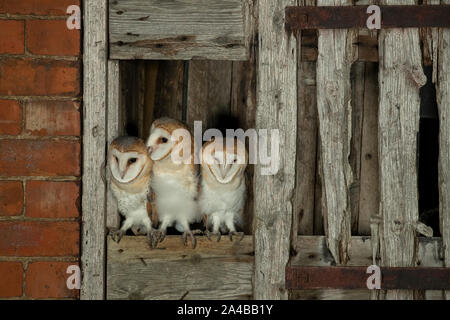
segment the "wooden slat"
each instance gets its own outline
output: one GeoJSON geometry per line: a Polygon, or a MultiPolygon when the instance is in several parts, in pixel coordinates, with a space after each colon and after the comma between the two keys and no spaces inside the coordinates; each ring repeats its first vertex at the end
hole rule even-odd
{"type": "MultiPolygon", "coordinates": [[[[255,128],[256,104],[256,79],[257,75],[256,70],[257,40],[257,1],[252,1],[253,4],[249,6],[249,15],[252,19],[250,24],[249,39],[249,61],[233,61],[232,66],[231,93],[231,117],[237,119],[239,128],[246,130],[251,128],[255,128]]],[[[245,215],[244,230],[246,234],[253,234],[254,208],[253,183],[254,169],[254,165],[248,165],[246,171],[247,187],[247,201],[244,209],[245,215]]]]}
{"type": "Polygon", "coordinates": [[[363,124],[362,125],[361,160],[360,194],[359,199],[359,207],[358,226],[357,235],[370,235],[370,217],[378,215],[379,207],[379,196],[378,151],[378,65],[375,63],[366,63],[365,72],[363,124]]]}
{"type": "Polygon", "coordinates": [[[159,61],[157,87],[155,101],[154,119],[156,119],[164,116],[180,120],[182,120],[183,87],[184,83],[184,72],[183,61],[159,61]]]}
{"type": "Polygon", "coordinates": [[[297,148],[296,171],[296,184],[294,202],[294,216],[298,221],[298,233],[304,235],[310,235],[314,234],[314,198],[316,174],[316,162],[318,125],[317,118],[316,91],[315,79],[316,71],[316,65],[312,62],[299,62],[298,77],[299,75],[298,88],[298,129],[297,148]]]}
{"type": "MultiPolygon", "coordinates": [[[[116,60],[110,60],[108,63],[108,92],[107,119],[107,146],[109,146],[114,139],[119,136],[120,132],[121,100],[120,68],[120,62],[116,60]]],[[[120,216],[118,210],[117,203],[112,193],[111,189],[107,186],[107,201],[106,199],[107,220],[106,225],[108,229],[112,228],[112,229],[120,227],[120,216]]],[[[106,168],[107,185],[110,186],[110,170],[106,168]]]]}
{"type": "Polygon", "coordinates": [[[258,6],[259,20],[265,23],[259,23],[259,43],[257,96],[256,129],[279,129],[280,145],[280,156],[279,171],[274,175],[261,175],[262,165],[256,165],[255,170],[254,188],[255,204],[255,253],[254,298],[259,299],[288,299],[287,292],[283,289],[285,280],[284,270],[289,258],[291,228],[293,211],[292,201],[295,184],[295,169],[297,126],[297,90],[296,86],[297,72],[297,46],[295,37],[286,33],[284,27],[284,10],[287,5],[294,5],[298,2],[292,0],[260,0],[258,6]]]}
{"type": "MultiPolygon", "coordinates": [[[[291,258],[290,265],[307,266],[333,266],[337,264],[326,246],[326,238],[323,236],[299,236],[297,243],[297,254],[291,258]]],[[[416,263],[412,266],[423,267],[443,267],[444,264],[441,258],[442,242],[442,238],[428,238],[420,237],[418,243],[417,256],[416,263]]],[[[372,260],[371,237],[363,236],[353,236],[350,240],[349,260],[346,266],[368,266],[373,264],[372,260]]]]}
{"type": "Polygon", "coordinates": [[[247,46],[248,42],[247,31],[248,26],[247,7],[250,2],[246,0],[194,0],[172,1],[148,0],[144,1],[136,0],[116,0],[110,2],[109,16],[110,44],[110,54],[113,59],[168,59],[172,60],[195,59],[236,60],[246,60],[248,56],[247,46]]]}
{"type": "Polygon", "coordinates": [[[231,85],[232,65],[232,61],[191,61],[189,64],[189,78],[187,101],[187,117],[186,122],[192,130],[194,127],[194,121],[202,121],[203,131],[211,127],[217,128],[223,116],[229,117],[231,110],[231,85]]]}
{"type": "Polygon", "coordinates": [[[321,149],[320,136],[318,132],[317,140],[316,163],[316,167],[314,199],[314,235],[325,235],[324,228],[324,219],[323,215],[324,209],[324,204],[322,200],[322,192],[323,176],[323,172],[321,158],[321,149]]]}
{"type": "MultiPolygon", "coordinates": [[[[419,88],[425,84],[426,80],[422,70],[422,60],[419,39],[418,29],[382,29],[379,38],[379,50],[382,55],[380,59],[379,84],[380,88],[379,121],[380,203],[380,213],[382,218],[380,236],[382,265],[392,267],[408,267],[414,265],[416,252],[415,238],[416,234],[416,224],[418,220],[418,204],[416,155],[417,133],[419,129],[419,115],[420,105],[419,88]]],[[[386,294],[386,299],[414,299],[414,292],[406,290],[389,290],[386,294]]],[[[382,4],[391,5],[401,3],[396,0],[387,0],[382,4]]],[[[404,0],[401,4],[414,4],[413,0],[404,0]]]]}
{"type": "Polygon", "coordinates": [[[106,188],[102,177],[105,173],[103,164],[105,160],[107,92],[107,51],[108,46],[107,35],[107,0],[83,0],[84,10],[84,51],[83,60],[84,64],[83,123],[83,175],[82,179],[83,187],[82,203],[81,266],[83,277],[80,298],[85,299],[104,299],[105,227],[106,218],[105,203],[106,188]]]}
{"type": "Polygon", "coordinates": [[[107,299],[187,299],[248,299],[252,297],[253,254],[253,240],[251,236],[246,236],[241,242],[235,241],[231,242],[228,238],[223,238],[220,242],[210,241],[205,237],[198,237],[197,248],[193,249],[184,247],[180,236],[168,236],[156,249],[150,250],[145,237],[129,237],[125,236],[118,245],[108,237],[107,299]]]}
{"type": "Polygon", "coordinates": [[[351,119],[352,124],[351,133],[352,137],[351,139],[349,161],[353,174],[353,181],[350,187],[351,226],[351,230],[352,234],[357,234],[358,228],[360,195],[361,171],[362,132],[363,128],[364,108],[365,76],[365,62],[356,62],[352,65],[351,78],[352,98],[351,102],[352,106],[351,119]]]}
{"type": "MultiPolygon", "coordinates": [[[[369,276],[367,273],[367,266],[355,266],[353,267],[347,266],[315,267],[295,266],[289,265],[286,270],[286,287],[290,289],[362,289],[367,288],[367,280],[369,276]]],[[[406,290],[445,290],[450,289],[450,282],[448,282],[450,275],[450,268],[427,268],[405,267],[381,267],[381,277],[380,282],[381,290],[403,289],[406,290]]]]}
{"type": "MultiPolygon", "coordinates": [[[[230,241],[225,237],[220,242],[210,241],[203,237],[198,237],[198,248],[184,248],[180,236],[169,236],[155,249],[151,250],[147,244],[145,236],[125,236],[118,245],[108,237],[107,299],[179,299],[184,296],[184,299],[252,299],[252,281],[254,257],[253,240],[251,236],[246,236],[242,242],[230,241]]],[[[326,247],[325,236],[300,236],[297,242],[298,254],[291,260],[290,265],[309,266],[334,266],[333,259],[326,247]]],[[[443,267],[443,262],[439,254],[442,249],[442,242],[440,238],[419,238],[417,265],[421,267],[443,267]]],[[[351,237],[349,266],[367,266],[372,264],[370,241],[370,237],[351,237]]],[[[368,290],[345,291],[341,290],[296,291],[290,292],[290,298],[312,298],[339,299],[357,297],[368,299],[368,290]]],[[[432,297],[439,298],[435,293],[432,297]]]]}
{"type": "MultiPolygon", "coordinates": [[[[440,226],[445,250],[444,252],[445,266],[450,268],[450,112],[449,108],[450,96],[450,29],[442,29],[439,31],[440,39],[439,37],[438,70],[437,97],[439,112],[440,131],[439,134],[439,178],[440,200],[440,226]]],[[[450,300],[450,291],[445,291],[446,300],[450,300]]],[[[450,4],[450,0],[443,0],[443,3],[450,4]]]]}
{"type": "MultiPolygon", "coordinates": [[[[349,189],[353,180],[351,168],[348,160],[350,153],[351,129],[351,114],[352,110],[350,77],[351,65],[354,60],[355,53],[353,44],[356,40],[356,30],[319,30],[318,46],[319,54],[317,62],[317,103],[319,119],[321,150],[321,157],[323,173],[322,196],[324,207],[324,225],[327,238],[327,244],[337,264],[345,264],[347,260],[348,242],[351,235],[351,211],[349,189]]],[[[343,5],[350,3],[346,0],[335,2],[331,0],[319,0],[317,5],[343,5]]]]}

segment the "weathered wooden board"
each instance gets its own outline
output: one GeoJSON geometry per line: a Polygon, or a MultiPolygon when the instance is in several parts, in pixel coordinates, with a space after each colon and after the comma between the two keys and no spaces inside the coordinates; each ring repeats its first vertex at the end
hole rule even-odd
{"type": "MultiPolygon", "coordinates": [[[[419,88],[425,84],[426,78],[423,71],[418,29],[399,29],[381,30],[379,40],[380,63],[379,78],[380,95],[379,110],[379,155],[380,177],[380,214],[382,218],[380,236],[382,265],[407,267],[415,264],[416,249],[415,240],[418,215],[417,168],[416,157],[417,135],[419,128],[419,115],[420,105],[419,88]]],[[[386,294],[386,299],[414,299],[414,292],[405,290],[389,290],[386,294]]],[[[382,3],[388,5],[401,3],[396,0],[386,0],[382,3]]],[[[413,0],[404,0],[401,4],[414,4],[413,0]]]]}
{"type": "Polygon", "coordinates": [[[253,254],[253,240],[251,236],[246,236],[241,242],[231,241],[225,237],[220,242],[210,241],[205,237],[198,237],[196,249],[184,247],[180,236],[167,236],[165,240],[159,244],[157,249],[150,249],[146,241],[146,237],[129,237],[125,236],[118,245],[108,237],[107,288],[107,299],[248,299],[252,297],[253,254]]]}
{"type": "MultiPolygon", "coordinates": [[[[370,31],[362,29],[358,30],[358,36],[357,41],[355,44],[357,51],[357,61],[364,62],[378,62],[378,44],[377,37],[370,34],[370,31]]],[[[302,30],[302,34],[301,39],[302,39],[301,50],[301,62],[307,62],[305,61],[312,62],[317,61],[318,52],[317,43],[317,30],[302,30]]]]}
{"type": "Polygon", "coordinates": [[[357,235],[370,235],[370,217],[378,215],[379,207],[379,190],[378,145],[378,67],[377,63],[366,63],[365,71],[364,92],[364,102],[361,150],[360,188],[359,203],[358,226],[357,235]]]}
{"type": "Polygon", "coordinates": [[[248,33],[249,21],[248,10],[249,0],[180,0],[172,1],[150,0],[143,1],[137,0],[110,0],[109,17],[110,57],[114,59],[165,59],[174,60],[197,59],[226,60],[248,60],[248,33]]]}
{"type": "MultiPolygon", "coordinates": [[[[443,239],[445,251],[444,252],[445,266],[450,268],[450,112],[449,108],[450,98],[450,29],[440,29],[439,34],[438,72],[437,97],[439,112],[440,129],[439,136],[439,178],[440,200],[440,222],[441,232],[443,239]]],[[[450,301],[450,291],[445,291],[446,299],[450,301]]],[[[450,1],[444,0],[443,4],[450,4],[450,1]]]]}
{"type": "MultiPolygon", "coordinates": [[[[121,120],[120,118],[121,114],[121,94],[120,71],[120,62],[116,60],[110,60],[108,63],[108,93],[107,116],[107,149],[112,141],[121,134],[121,130],[120,126],[121,120]]],[[[108,229],[120,228],[120,217],[116,200],[115,199],[110,188],[110,171],[108,168],[108,163],[106,162],[107,167],[106,167],[107,195],[106,205],[107,215],[106,225],[108,229]]]]}
{"type": "Polygon", "coordinates": [[[295,36],[286,34],[284,26],[284,14],[286,5],[297,5],[297,0],[260,0],[258,6],[259,27],[259,50],[257,68],[258,72],[257,95],[256,129],[269,129],[268,140],[270,141],[273,134],[270,130],[279,128],[279,169],[274,175],[262,175],[261,171],[264,166],[260,164],[255,166],[254,186],[255,216],[255,259],[254,282],[254,298],[259,299],[288,299],[288,294],[284,288],[285,274],[284,270],[289,258],[290,239],[293,211],[292,204],[295,185],[295,172],[297,125],[297,46],[295,36]]]}
{"type": "Polygon", "coordinates": [[[154,118],[156,119],[164,116],[180,120],[182,120],[183,89],[184,83],[184,65],[183,61],[159,61],[157,87],[155,101],[154,118]]]}
{"type": "MultiPolygon", "coordinates": [[[[297,255],[291,259],[290,264],[302,266],[334,266],[335,262],[326,245],[326,241],[325,237],[315,236],[300,236],[297,242],[297,255]]],[[[370,290],[351,290],[329,289],[322,289],[320,290],[294,290],[290,291],[289,298],[299,300],[312,300],[316,299],[323,300],[345,300],[349,299],[364,300],[370,300],[370,290]]],[[[416,267],[443,267],[444,265],[442,258],[442,238],[428,238],[420,237],[418,245],[416,267]]],[[[368,266],[373,264],[371,250],[371,237],[364,237],[355,236],[351,238],[350,245],[348,266],[368,266]]],[[[430,300],[442,300],[442,291],[434,290],[427,290],[425,293],[425,299],[430,300]]]]}
{"type": "Polygon", "coordinates": [[[222,117],[229,117],[231,110],[231,91],[232,61],[190,61],[189,66],[187,105],[186,122],[192,131],[194,127],[194,121],[202,121],[203,131],[212,127],[217,128],[222,117]]]}
{"type": "Polygon", "coordinates": [[[317,115],[315,74],[316,76],[316,65],[312,62],[299,62],[298,75],[299,73],[298,90],[298,126],[296,170],[296,185],[294,201],[294,219],[298,220],[297,234],[306,235],[310,235],[314,234],[314,207],[315,203],[314,198],[316,174],[316,162],[318,126],[317,115]]]}
{"type": "Polygon", "coordinates": [[[106,143],[106,121],[108,74],[107,51],[108,46],[107,35],[107,0],[85,0],[83,4],[84,10],[84,51],[83,60],[84,66],[83,119],[83,154],[82,201],[81,268],[83,272],[83,277],[80,299],[104,299],[105,255],[105,230],[106,214],[105,201],[106,191],[104,179],[105,175],[106,143]]]}
{"type": "MultiPolygon", "coordinates": [[[[249,7],[249,16],[251,17],[249,34],[250,39],[249,44],[249,61],[235,61],[232,63],[231,104],[231,119],[237,119],[237,126],[245,130],[255,128],[255,120],[257,103],[256,102],[256,79],[257,75],[256,71],[257,43],[257,28],[258,24],[257,17],[257,1],[255,0],[249,7]]],[[[248,185],[247,194],[247,199],[244,211],[245,213],[244,230],[246,234],[253,234],[254,208],[253,183],[254,169],[254,165],[249,165],[246,170],[246,177],[248,185]]]]}
{"type": "Polygon", "coordinates": [[[356,62],[352,65],[351,74],[351,81],[352,95],[351,102],[352,106],[351,119],[351,139],[349,161],[353,175],[353,181],[350,186],[351,226],[351,233],[355,235],[357,234],[358,228],[360,195],[361,171],[362,132],[363,130],[364,106],[365,82],[365,62],[356,62]]]}
{"type": "MultiPolygon", "coordinates": [[[[326,238],[323,236],[299,236],[297,243],[297,254],[291,258],[290,264],[302,266],[333,266],[337,264],[326,245],[326,238]]],[[[444,267],[441,254],[442,248],[442,238],[428,238],[420,237],[418,242],[417,257],[415,264],[412,266],[423,267],[444,267]]],[[[349,255],[347,266],[369,266],[373,264],[372,260],[371,237],[367,236],[354,236],[350,238],[349,255]]]]}
{"type": "MultiPolygon", "coordinates": [[[[198,237],[198,247],[195,249],[183,247],[180,236],[169,236],[153,251],[148,247],[145,236],[133,237],[125,236],[118,245],[108,237],[107,248],[108,253],[107,268],[107,299],[249,299],[253,297],[252,283],[254,256],[252,236],[247,236],[240,242],[230,242],[228,238],[223,238],[220,242],[210,241],[203,237],[198,237]]],[[[326,246],[326,239],[322,236],[299,236],[297,243],[298,253],[289,263],[304,266],[333,266],[334,260],[326,246]]],[[[443,267],[441,258],[442,242],[440,238],[419,238],[417,266],[424,267],[443,267]]],[[[290,299],[339,299],[352,298],[369,299],[368,290],[322,290],[302,291],[297,290],[290,293],[290,299]]],[[[370,237],[351,237],[349,266],[368,266],[372,264],[370,242],[370,237]]],[[[431,292],[429,297],[439,299],[439,292],[431,292]]]]}
{"type": "Polygon", "coordinates": [[[322,191],[323,177],[323,173],[321,157],[321,149],[320,136],[318,133],[317,141],[316,164],[315,186],[314,201],[314,235],[325,235],[324,228],[324,219],[323,215],[324,209],[324,203],[322,197],[323,192],[322,191]]]}
{"type": "MultiPolygon", "coordinates": [[[[319,127],[321,146],[321,157],[323,173],[322,196],[322,201],[324,205],[324,227],[328,246],[337,264],[346,264],[348,256],[348,242],[351,236],[351,219],[350,190],[353,179],[352,171],[349,162],[352,119],[351,87],[350,78],[351,65],[355,59],[356,30],[341,29],[343,30],[319,30],[317,69],[317,104],[319,119],[319,127]]],[[[327,0],[319,0],[318,5],[347,5],[352,3],[346,0],[339,1],[327,0]]]]}

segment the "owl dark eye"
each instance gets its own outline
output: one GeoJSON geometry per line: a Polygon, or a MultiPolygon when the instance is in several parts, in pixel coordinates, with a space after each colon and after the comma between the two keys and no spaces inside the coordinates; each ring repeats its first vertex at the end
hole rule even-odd
{"type": "Polygon", "coordinates": [[[167,143],[168,141],[168,139],[164,137],[161,139],[162,143],[167,143]]]}
{"type": "Polygon", "coordinates": [[[128,165],[130,165],[136,162],[138,160],[136,158],[132,158],[128,160],[128,165]]]}

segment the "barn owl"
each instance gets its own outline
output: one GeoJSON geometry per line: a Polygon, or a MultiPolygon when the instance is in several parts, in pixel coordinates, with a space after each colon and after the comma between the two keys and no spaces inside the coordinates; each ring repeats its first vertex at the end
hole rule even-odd
{"type": "Polygon", "coordinates": [[[246,190],[245,171],[248,161],[248,155],[244,143],[235,138],[228,138],[226,139],[213,140],[204,144],[201,151],[202,156],[201,173],[202,180],[199,195],[199,203],[206,220],[207,235],[210,240],[212,235],[216,235],[220,242],[221,233],[228,232],[230,239],[235,235],[243,239],[244,233],[236,231],[236,227],[242,227],[243,223],[243,212],[246,199],[246,190]],[[208,231],[212,228],[212,232],[208,231]],[[227,143],[229,147],[227,150],[227,143]]]}
{"type": "Polygon", "coordinates": [[[193,139],[188,129],[183,123],[173,119],[167,118],[161,118],[154,121],[151,127],[150,135],[147,141],[148,152],[153,162],[154,162],[151,181],[151,186],[152,190],[155,194],[155,204],[160,224],[159,229],[153,233],[152,242],[156,248],[158,241],[162,242],[166,234],[167,227],[174,225],[177,230],[183,233],[183,242],[186,247],[187,243],[187,237],[189,236],[194,247],[196,246],[195,234],[202,233],[198,230],[190,231],[190,224],[196,222],[200,222],[202,217],[198,207],[197,197],[198,193],[198,173],[194,161],[193,139]],[[175,161],[174,156],[178,155],[184,157],[186,161],[175,161]],[[178,134],[184,133],[184,138],[178,134]]]}
{"type": "Polygon", "coordinates": [[[148,198],[149,192],[150,175],[153,163],[148,155],[146,146],[144,141],[135,137],[127,136],[117,137],[111,144],[108,153],[108,162],[111,175],[111,189],[114,196],[117,200],[119,211],[126,218],[119,230],[110,232],[113,240],[119,242],[128,229],[133,228],[143,229],[149,235],[153,229],[149,215],[151,208],[148,198]]]}

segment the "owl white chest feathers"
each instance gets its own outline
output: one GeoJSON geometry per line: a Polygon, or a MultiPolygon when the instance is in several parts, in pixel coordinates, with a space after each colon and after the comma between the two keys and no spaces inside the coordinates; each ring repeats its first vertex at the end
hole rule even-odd
{"type": "Polygon", "coordinates": [[[207,216],[207,227],[213,225],[216,233],[218,228],[226,227],[229,229],[234,225],[242,228],[243,220],[243,214],[246,198],[246,188],[245,179],[239,179],[238,181],[227,184],[222,184],[207,178],[202,179],[199,202],[202,213],[207,216]]]}
{"type": "Polygon", "coordinates": [[[164,229],[169,226],[175,225],[176,229],[180,232],[184,232],[189,230],[189,224],[201,221],[202,216],[199,209],[197,199],[198,193],[197,188],[198,180],[198,176],[195,170],[189,165],[172,166],[167,163],[155,163],[153,170],[151,181],[151,188],[155,195],[155,203],[161,225],[160,229],[164,229]]]}
{"type": "Polygon", "coordinates": [[[125,217],[129,217],[137,214],[136,212],[146,208],[147,204],[147,196],[149,192],[149,186],[141,191],[137,193],[131,193],[122,189],[118,188],[115,184],[112,184],[111,187],[113,194],[117,201],[118,207],[121,214],[125,217]]]}

